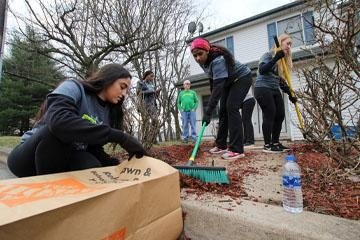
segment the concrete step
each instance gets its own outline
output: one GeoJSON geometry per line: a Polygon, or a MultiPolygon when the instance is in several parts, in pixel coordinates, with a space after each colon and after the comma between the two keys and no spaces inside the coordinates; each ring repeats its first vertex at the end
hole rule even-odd
{"type": "Polygon", "coordinates": [[[200,197],[196,195],[188,196],[182,203],[182,208],[185,213],[184,226],[184,232],[185,236],[191,239],[202,240],[238,240],[242,239],[251,240],[265,239],[274,240],[284,239],[305,240],[350,240],[359,239],[360,235],[360,222],[327,215],[313,213],[305,211],[299,214],[294,214],[286,212],[282,207],[244,200],[240,202],[227,198],[223,198],[207,195],[200,197]]]}
{"type": "MultiPolygon", "coordinates": [[[[332,216],[305,211],[300,214],[294,214],[286,212],[281,206],[282,198],[282,168],[284,161],[285,153],[281,154],[274,154],[262,153],[262,146],[249,150],[245,150],[245,153],[250,152],[256,153],[249,163],[251,167],[258,170],[257,174],[246,176],[244,180],[244,187],[248,195],[247,199],[235,199],[225,196],[219,196],[212,194],[203,194],[199,195],[187,193],[192,192],[182,188],[182,206],[185,213],[184,226],[184,235],[189,238],[198,240],[241,239],[277,239],[321,240],[336,239],[349,240],[360,239],[360,222],[332,216]],[[250,199],[257,199],[258,202],[248,201],[250,199]],[[269,202],[278,206],[266,204],[269,202]]],[[[208,154],[209,162],[214,161],[215,165],[229,167],[232,161],[222,160],[220,156],[208,154]]]]}

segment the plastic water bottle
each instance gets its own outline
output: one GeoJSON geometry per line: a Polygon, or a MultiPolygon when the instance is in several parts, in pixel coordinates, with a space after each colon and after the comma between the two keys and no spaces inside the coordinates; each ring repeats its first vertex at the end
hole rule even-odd
{"type": "Polygon", "coordinates": [[[303,198],[301,184],[300,166],[296,162],[295,155],[286,155],[285,160],[286,162],[284,166],[283,173],[283,208],[287,211],[293,213],[299,213],[303,211],[303,198]]]}

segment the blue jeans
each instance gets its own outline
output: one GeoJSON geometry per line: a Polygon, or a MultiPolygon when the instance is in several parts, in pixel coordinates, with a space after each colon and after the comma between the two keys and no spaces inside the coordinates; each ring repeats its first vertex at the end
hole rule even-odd
{"type": "Polygon", "coordinates": [[[196,124],[196,116],[195,111],[190,111],[188,112],[181,112],[182,124],[183,131],[182,134],[182,139],[190,139],[189,130],[189,123],[191,127],[191,138],[195,140],[196,140],[196,128],[195,130],[196,124]]]}

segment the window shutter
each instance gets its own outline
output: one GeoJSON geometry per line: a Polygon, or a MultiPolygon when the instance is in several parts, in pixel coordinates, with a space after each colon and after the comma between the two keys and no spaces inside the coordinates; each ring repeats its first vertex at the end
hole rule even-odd
{"type": "Polygon", "coordinates": [[[313,13],[312,11],[308,11],[303,14],[303,21],[305,37],[305,43],[306,45],[310,44],[314,44],[315,42],[314,28],[313,25],[314,24],[313,13]]]}
{"type": "Polygon", "coordinates": [[[233,36],[229,36],[231,37],[227,37],[226,40],[226,45],[229,50],[230,50],[233,55],[234,55],[234,45],[233,36]]]}
{"type": "Polygon", "coordinates": [[[274,36],[277,36],[276,25],[276,24],[277,23],[273,22],[267,25],[268,41],[269,48],[270,50],[275,43],[274,42],[274,36]]]}

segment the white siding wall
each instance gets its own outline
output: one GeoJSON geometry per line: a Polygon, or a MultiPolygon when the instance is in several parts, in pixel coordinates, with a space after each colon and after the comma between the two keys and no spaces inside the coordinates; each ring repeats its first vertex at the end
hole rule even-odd
{"type": "MultiPolygon", "coordinates": [[[[303,138],[302,131],[301,133],[298,117],[295,109],[295,105],[289,101],[289,100],[286,94],[285,93],[284,102],[286,102],[285,106],[285,110],[290,128],[289,129],[290,133],[290,137],[292,141],[297,140],[302,140],[303,138]]],[[[291,79],[292,87],[294,91],[300,90],[301,88],[300,81],[298,77],[298,75],[296,71],[295,70],[292,74],[291,79]]],[[[301,114],[301,104],[298,104],[300,112],[301,114]]],[[[298,67],[294,64],[294,68],[298,67]]]]}
{"type": "Polygon", "coordinates": [[[245,63],[254,61],[259,60],[262,55],[268,50],[267,29],[265,23],[262,23],[245,28],[240,31],[233,34],[234,38],[234,47],[235,59],[239,60],[241,63],[245,63]]]}
{"type": "Polygon", "coordinates": [[[190,75],[194,75],[198,74],[203,73],[203,71],[199,65],[194,59],[191,54],[190,56],[189,62],[190,64],[190,75]]]}
{"type": "MultiPolygon", "coordinates": [[[[196,124],[197,134],[199,134],[199,132],[202,126],[203,108],[202,107],[203,105],[202,96],[211,94],[208,87],[204,87],[196,89],[196,92],[198,96],[199,101],[198,106],[196,113],[196,124]]],[[[204,138],[210,139],[211,138],[215,138],[215,137],[217,133],[217,126],[218,120],[212,120],[209,125],[210,126],[206,127],[204,134],[204,138]]]]}
{"type": "MultiPolygon", "coordinates": [[[[269,50],[268,45],[267,24],[277,21],[284,20],[298,15],[305,10],[301,11],[290,11],[286,14],[282,13],[282,14],[276,16],[268,17],[262,20],[258,20],[254,23],[248,24],[241,26],[237,29],[228,30],[221,33],[216,34],[215,36],[210,36],[206,38],[211,42],[213,42],[218,40],[223,39],[228,36],[234,36],[234,48],[235,58],[244,63],[251,62],[259,59],[265,52],[269,50]]],[[[293,49],[293,51],[298,51],[302,47],[298,47],[293,49]]],[[[200,68],[195,68],[194,69],[201,72],[196,73],[202,73],[200,68]]],[[[196,64],[196,62],[192,60],[191,64],[196,64]]],[[[195,72],[191,72],[191,74],[196,74],[195,72]]]]}

